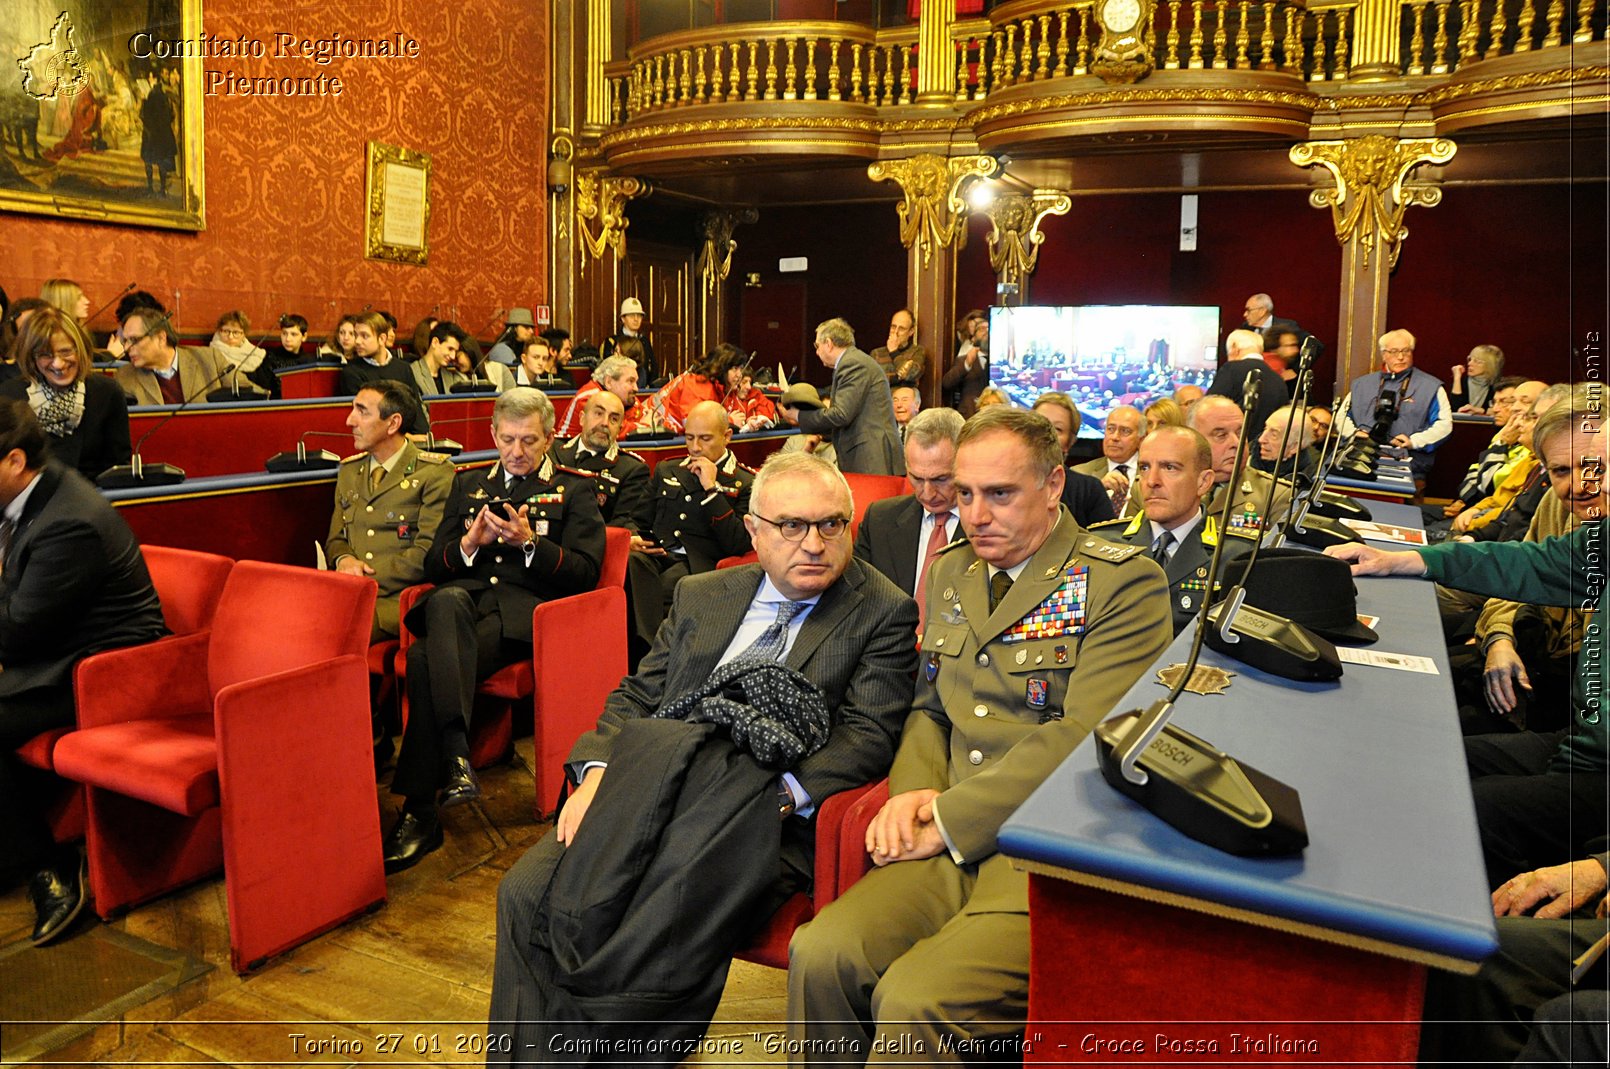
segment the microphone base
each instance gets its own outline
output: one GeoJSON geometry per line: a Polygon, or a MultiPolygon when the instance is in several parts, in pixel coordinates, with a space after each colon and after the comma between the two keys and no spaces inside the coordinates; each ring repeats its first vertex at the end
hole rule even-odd
{"type": "Polygon", "coordinates": [[[258,388],[244,388],[237,390],[233,388],[213,390],[207,396],[207,402],[212,403],[222,403],[267,400],[271,399],[271,394],[258,388]]]}
{"type": "Polygon", "coordinates": [[[1372,519],[1372,514],[1367,507],[1347,496],[1327,491],[1321,491],[1310,506],[1309,514],[1339,519],[1346,518],[1367,521],[1372,519]]]}
{"type": "Polygon", "coordinates": [[[310,452],[299,458],[296,450],[289,450],[275,454],[266,461],[265,468],[268,473],[285,473],[314,470],[330,470],[339,468],[342,459],[332,452],[325,450],[310,452]]]}
{"type": "Polygon", "coordinates": [[[1143,715],[1138,709],[1108,719],[1096,727],[1098,766],[1107,783],[1182,833],[1202,843],[1236,856],[1275,857],[1301,854],[1309,841],[1299,793],[1292,787],[1242,763],[1171,723],[1137,756],[1136,765],[1147,773],[1146,784],[1134,784],[1123,776],[1117,754],[1143,715]]]}
{"type": "Polygon", "coordinates": [[[1363,538],[1339,520],[1324,516],[1317,516],[1311,513],[1303,519],[1301,527],[1292,526],[1286,533],[1291,541],[1314,548],[1324,549],[1330,546],[1352,543],[1363,543],[1363,538]]]}
{"type": "Polygon", "coordinates": [[[1229,643],[1220,633],[1219,623],[1226,606],[1222,603],[1208,609],[1204,641],[1208,647],[1250,666],[1281,677],[1298,681],[1334,681],[1341,677],[1343,668],[1334,645],[1300,624],[1243,603],[1230,626],[1239,641],[1229,643]]]}
{"type": "Polygon", "coordinates": [[[119,465],[109,469],[96,478],[96,485],[102,489],[126,489],[180,484],[186,480],[186,474],[182,468],[166,463],[145,463],[138,470],[132,465],[119,465]]]}
{"type": "Polygon", "coordinates": [[[426,445],[427,451],[453,456],[457,456],[464,451],[464,447],[461,443],[449,438],[431,438],[426,445]]]}

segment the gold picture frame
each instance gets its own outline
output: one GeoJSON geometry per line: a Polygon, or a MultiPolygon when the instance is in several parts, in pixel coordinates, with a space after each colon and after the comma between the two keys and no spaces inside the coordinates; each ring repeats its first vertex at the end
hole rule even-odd
{"type": "Polygon", "coordinates": [[[365,243],[365,258],[424,266],[429,261],[430,180],[432,161],[430,154],[378,142],[369,142],[367,146],[367,165],[365,243]]]}
{"type": "Polygon", "coordinates": [[[205,229],[203,87],[203,57],[165,58],[185,51],[165,47],[169,41],[195,41],[202,29],[201,0],[176,0],[177,21],[152,22],[148,0],[93,0],[67,10],[42,4],[21,5],[9,14],[0,39],[0,210],[95,222],[197,231],[205,229]]]}

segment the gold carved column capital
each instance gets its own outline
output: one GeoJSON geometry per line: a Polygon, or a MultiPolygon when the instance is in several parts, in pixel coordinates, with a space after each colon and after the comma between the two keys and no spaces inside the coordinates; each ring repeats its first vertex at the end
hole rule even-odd
{"type": "Polygon", "coordinates": [[[624,254],[626,230],[629,224],[625,212],[626,205],[631,199],[649,194],[651,188],[649,182],[633,177],[613,177],[600,169],[576,171],[574,189],[577,229],[587,252],[594,259],[602,259],[606,249],[613,251],[617,259],[624,254]]]}
{"type": "Polygon", "coordinates": [[[1344,246],[1357,240],[1362,253],[1362,265],[1368,268],[1373,253],[1384,253],[1388,270],[1396,264],[1407,230],[1402,223],[1405,211],[1410,205],[1433,206],[1441,200],[1441,188],[1430,184],[1407,182],[1407,175],[1422,163],[1443,164],[1454,158],[1457,147],[1451,140],[1439,138],[1401,139],[1377,134],[1356,139],[1304,142],[1292,146],[1288,156],[1299,167],[1322,166],[1333,175],[1334,188],[1313,190],[1309,200],[1315,208],[1331,208],[1337,240],[1344,246]]]}
{"type": "Polygon", "coordinates": [[[1060,190],[1036,189],[1030,194],[1002,194],[982,210],[993,225],[988,240],[990,262],[1001,283],[1014,288],[1021,295],[1028,276],[1035,271],[1039,248],[1045,237],[1038,227],[1047,215],[1065,215],[1071,208],[1071,198],[1060,190]]]}
{"type": "Polygon", "coordinates": [[[737,243],[731,236],[737,225],[750,225],[758,221],[759,213],[753,208],[710,209],[698,218],[701,243],[697,265],[706,295],[714,294],[729,275],[732,255],[737,243]]]}
{"type": "Polygon", "coordinates": [[[900,238],[905,247],[920,250],[924,267],[928,265],[936,248],[960,247],[965,238],[967,207],[961,196],[962,187],[969,179],[994,177],[1001,167],[994,156],[980,155],[947,158],[930,153],[901,159],[876,162],[868,166],[868,176],[875,181],[894,180],[901,188],[905,198],[897,208],[900,221],[900,238]]]}

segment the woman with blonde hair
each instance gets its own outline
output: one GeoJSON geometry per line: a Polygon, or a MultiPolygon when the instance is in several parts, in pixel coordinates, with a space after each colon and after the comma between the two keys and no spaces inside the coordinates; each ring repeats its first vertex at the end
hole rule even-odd
{"type": "Polygon", "coordinates": [[[13,349],[23,377],[0,386],[0,397],[26,401],[47,433],[52,457],[92,479],[110,467],[129,462],[131,451],[128,407],[122,390],[111,378],[92,371],[93,348],[87,335],[73,316],[53,306],[35,310],[19,329],[13,349]]]}
{"type": "Polygon", "coordinates": [[[1172,398],[1160,398],[1145,407],[1144,414],[1147,426],[1147,434],[1163,426],[1185,427],[1186,423],[1183,409],[1172,398]]]}
{"type": "Polygon", "coordinates": [[[45,281],[41,287],[40,298],[70,316],[81,326],[86,326],[90,308],[90,301],[80,286],[72,280],[61,278],[53,278],[45,281]]]}
{"type": "Polygon", "coordinates": [[[1477,344],[1468,354],[1464,365],[1455,364],[1451,370],[1452,383],[1448,391],[1450,404],[1460,413],[1484,414],[1492,407],[1492,399],[1496,391],[1495,385],[1502,376],[1505,359],[1504,353],[1498,346],[1490,344],[1477,344]]]}

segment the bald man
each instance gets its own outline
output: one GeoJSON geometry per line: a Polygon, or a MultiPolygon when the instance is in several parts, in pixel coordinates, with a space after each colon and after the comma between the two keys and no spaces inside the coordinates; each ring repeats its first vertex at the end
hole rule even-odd
{"type": "Polygon", "coordinates": [[[619,447],[618,441],[625,415],[625,406],[619,396],[607,390],[600,390],[588,395],[582,407],[580,429],[577,435],[555,447],[555,457],[561,464],[592,474],[597,487],[598,502],[606,524],[625,528],[633,534],[635,549],[651,529],[654,512],[654,499],[650,484],[650,472],[646,463],[634,454],[619,447]]]}
{"type": "Polygon", "coordinates": [[[704,401],[690,409],[684,425],[688,456],[679,462],[663,461],[655,468],[652,479],[656,496],[651,540],[643,544],[633,558],[649,558],[657,567],[661,597],[657,609],[648,605],[649,599],[639,596],[632,598],[638,636],[651,643],[665,612],[669,609],[677,581],[687,575],[713,571],[721,559],[747,554],[752,542],[742,519],[749,513],[750,493],[756,472],[738,461],[728,448],[732,430],[726,411],[718,401],[704,401]]]}

